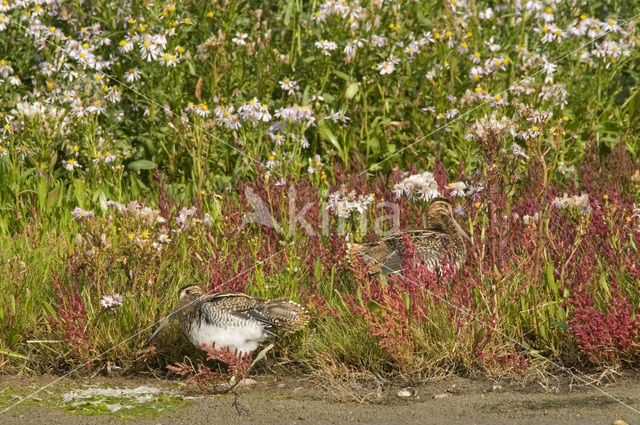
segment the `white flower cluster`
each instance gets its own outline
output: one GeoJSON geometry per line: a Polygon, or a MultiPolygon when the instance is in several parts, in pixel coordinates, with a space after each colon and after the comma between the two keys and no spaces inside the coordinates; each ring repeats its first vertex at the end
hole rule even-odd
{"type": "Polygon", "coordinates": [[[531,224],[536,223],[539,221],[539,213],[537,212],[533,215],[526,215],[526,214],[521,217],[518,213],[514,213],[513,215],[516,220],[522,219],[523,224],[527,225],[531,224]]]}
{"type": "Polygon", "coordinates": [[[528,160],[529,156],[525,153],[522,147],[516,143],[513,143],[511,147],[511,154],[517,157],[521,157],[528,160]]]}
{"type": "Polygon", "coordinates": [[[285,91],[290,95],[293,95],[300,90],[300,87],[298,83],[294,80],[285,77],[284,79],[279,82],[281,88],[285,91]]]}
{"type": "Polygon", "coordinates": [[[248,121],[252,123],[255,127],[258,123],[263,122],[267,122],[271,121],[271,115],[269,112],[269,106],[261,102],[255,97],[248,102],[244,102],[238,109],[238,114],[243,121],[248,121]]]}
{"type": "Polygon", "coordinates": [[[607,40],[595,45],[595,48],[592,52],[594,56],[605,61],[606,65],[606,69],[610,67],[611,63],[615,62],[617,59],[623,56],[629,56],[631,53],[630,49],[622,42],[611,41],[607,40]]]}
{"type": "Polygon", "coordinates": [[[296,123],[298,122],[303,123],[306,125],[311,125],[315,122],[315,118],[312,110],[310,106],[306,105],[302,106],[295,104],[294,105],[280,108],[274,113],[275,117],[287,122],[292,123],[296,123]]]}
{"type": "Polygon", "coordinates": [[[453,182],[448,185],[448,189],[450,190],[450,194],[455,197],[465,197],[465,190],[467,189],[467,185],[463,182],[461,181],[457,181],[459,182],[453,182]]]}
{"type": "Polygon", "coordinates": [[[568,174],[571,175],[576,173],[577,171],[575,166],[573,165],[568,166],[562,161],[561,160],[558,164],[557,171],[562,174],[564,175],[568,174]]]}
{"type": "Polygon", "coordinates": [[[107,295],[103,296],[103,297],[100,302],[101,306],[106,309],[117,307],[123,305],[123,296],[118,293],[113,293],[115,294],[107,295]]]}
{"type": "Polygon", "coordinates": [[[486,140],[503,135],[509,127],[510,122],[505,116],[497,120],[496,113],[492,113],[491,116],[485,116],[474,123],[470,128],[470,132],[476,140],[486,140]]]}
{"type": "Polygon", "coordinates": [[[313,158],[309,158],[308,161],[308,173],[311,174],[319,173],[324,165],[320,156],[321,155],[315,154],[313,158]]]}
{"type": "Polygon", "coordinates": [[[337,45],[338,44],[333,41],[323,40],[319,41],[316,41],[315,44],[318,49],[326,56],[330,56],[332,51],[337,49],[337,45]]]}
{"type": "Polygon", "coordinates": [[[562,197],[556,197],[551,204],[560,209],[576,209],[583,215],[588,215],[591,213],[592,209],[589,202],[589,198],[588,194],[584,193],[581,195],[568,196],[565,192],[562,197]]]}
{"type": "Polygon", "coordinates": [[[216,120],[217,125],[220,125],[233,130],[237,129],[241,127],[240,121],[238,115],[234,113],[236,108],[231,104],[225,105],[220,105],[214,109],[214,113],[216,120]]]}
{"type": "Polygon", "coordinates": [[[357,28],[357,21],[365,17],[365,10],[359,5],[359,1],[350,2],[330,0],[320,5],[318,11],[313,14],[311,18],[313,22],[320,23],[326,21],[329,16],[334,15],[339,16],[346,20],[350,27],[353,29],[357,28]]]}
{"type": "Polygon", "coordinates": [[[17,102],[14,110],[11,110],[11,114],[15,114],[17,116],[22,116],[30,119],[35,118],[39,118],[43,120],[53,119],[54,120],[59,120],[63,122],[68,122],[64,109],[48,104],[43,104],[38,101],[32,103],[28,102],[17,102]]]}
{"type": "Polygon", "coordinates": [[[343,109],[339,109],[336,113],[333,109],[331,109],[330,114],[323,118],[323,119],[327,119],[333,121],[334,123],[339,122],[345,123],[351,120],[350,119],[350,118],[344,114],[347,112],[343,109]]]}
{"type": "Polygon", "coordinates": [[[366,211],[368,207],[375,199],[374,194],[362,195],[356,196],[355,192],[351,191],[350,193],[344,194],[344,191],[329,193],[327,209],[329,210],[333,210],[338,217],[345,218],[352,216],[355,212],[362,214],[366,211]]]}
{"type": "Polygon", "coordinates": [[[160,215],[160,211],[149,207],[143,206],[139,201],[131,201],[126,204],[122,204],[116,201],[109,201],[107,201],[107,206],[114,206],[120,215],[131,215],[142,221],[145,225],[161,224],[167,221],[160,215]]]}
{"type": "Polygon", "coordinates": [[[396,58],[394,56],[390,56],[388,59],[381,63],[376,66],[377,70],[379,70],[379,71],[381,75],[390,74],[394,72],[396,64],[400,61],[396,58]]]}
{"type": "Polygon", "coordinates": [[[71,214],[75,220],[79,220],[90,217],[95,215],[94,211],[85,210],[79,207],[76,207],[72,212],[71,210],[71,214]]]}
{"type": "Polygon", "coordinates": [[[196,215],[197,211],[196,207],[192,207],[188,209],[185,207],[183,207],[180,212],[178,217],[175,219],[175,223],[181,227],[174,231],[178,232],[182,232],[183,230],[187,230],[201,223],[209,227],[211,227],[214,223],[213,218],[207,213],[205,213],[204,217],[200,220],[196,215]]]}
{"type": "Polygon", "coordinates": [[[396,197],[399,198],[404,195],[409,201],[413,201],[422,200],[427,201],[441,195],[438,189],[438,186],[432,172],[425,172],[424,173],[413,175],[408,177],[393,187],[393,191],[396,197]]]}

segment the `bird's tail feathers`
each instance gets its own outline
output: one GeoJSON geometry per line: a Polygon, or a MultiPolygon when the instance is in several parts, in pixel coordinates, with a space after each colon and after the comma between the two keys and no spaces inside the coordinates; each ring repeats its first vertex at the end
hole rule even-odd
{"type": "Polygon", "coordinates": [[[292,332],[302,328],[308,323],[309,315],[306,309],[302,306],[292,301],[288,301],[284,302],[280,301],[273,301],[264,305],[264,309],[263,313],[276,328],[287,330],[292,332]]]}
{"type": "Polygon", "coordinates": [[[349,243],[347,247],[346,253],[349,266],[353,268],[361,266],[362,261],[362,252],[365,246],[361,244],[349,243]]]}

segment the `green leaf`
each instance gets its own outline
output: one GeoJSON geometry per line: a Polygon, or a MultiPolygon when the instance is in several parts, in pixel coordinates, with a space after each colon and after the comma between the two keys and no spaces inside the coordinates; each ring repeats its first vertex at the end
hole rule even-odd
{"type": "Polygon", "coordinates": [[[345,93],[345,97],[348,99],[352,99],[357,93],[359,88],[359,84],[355,82],[348,86],[345,93]]]}
{"type": "Polygon", "coordinates": [[[52,190],[48,193],[46,203],[47,201],[47,207],[50,207],[56,204],[60,198],[60,194],[61,186],[58,185],[57,187],[52,190]]]}
{"type": "Polygon", "coordinates": [[[99,205],[102,212],[107,211],[108,208],[107,203],[106,197],[104,192],[102,191],[100,191],[99,198],[99,205]]]}
{"type": "Polygon", "coordinates": [[[552,324],[554,326],[561,329],[566,330],[570,330],[571,328],[571,326],[566,323],[557,321],[553,321],[552,324]]]}
{"type": "Polygon", "coordinates": [[[157,164],[152,161],[148,160],[137,160],[132,162],[127,165],[127,168],[133,171],[148,170],[155,169],[157,164]]]}
{"type": "Polygon", "coordinates": [[[409,294],[405,292],[402,292],[401,295],[403,299],[405,306],[406,310],[409,311],[411,310],[411,300],[409,294]]]}
{"type": "Polygon", "coordinates": [[[349,75],[341,71],[335,70],[334,69],[334,74],[345,81],[349,81],[350,79],[349,75]]]}
{"type": "Polygon", "coordinates": [[[51,316],[57,319],[58,315],[52,306],[47,302],[43,302],[42,304],[43,310],[51,316]]]}
{"type": "Polygon", "coordinates": [[[554,293],[558,290],[554,277],[554,271],[553,262],[549,262],[546,266],[546,279],[549,286],[553,289],[554,293]]]}
{"type": "Polygon", "coordinates": [[[338,152],[342,152],[342,148],[337,140],[337,139],[331,130],[326,123],[326,120],[320,120],[318,123],[318,129],[321,137],[329,142],[336,148],[338,152]]]}
{"type": "Polygon", "coordinates": [[[317,258],[315,262],[314,271],[314,275],[317,282],[319,282],[321,281],[322,271],[322,263],[320,258],[317,258]]]}
{"type": "Polygon", "coordinates": [[[367,302],[367,307],[371,313],[372,312],[374,314],[379,314],[380,310],[381,312],[381,308],[380,305],[376,302],[377,301],[371,300],[367,302]]]}
{"type": "Polygon", "coordinates": [[[27,360],[27,357],[23,355],[6,350],[2,349],[0,349],[0,354],[19,359],[23,360],[27,360]]]}

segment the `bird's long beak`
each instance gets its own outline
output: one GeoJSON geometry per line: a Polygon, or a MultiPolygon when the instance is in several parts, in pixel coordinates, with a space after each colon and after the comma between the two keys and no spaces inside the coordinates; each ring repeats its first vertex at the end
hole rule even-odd
{"type": "Polygon", "coordinates": [[[149,338],[146,343],[150,343],[154,338],[170,321],[175,315],[177,311],[174,311],[165,318],[158,327],[149,338]]]}
{"type": "Polygon", "coordinates": [[[471,240],[467,233],[464,231],[462,227],[458,224],[456,220],[453,220],[453,221],[455,225],[456,229],[460,235],[462,235],[465,239],[471,243],[471,240]]]}

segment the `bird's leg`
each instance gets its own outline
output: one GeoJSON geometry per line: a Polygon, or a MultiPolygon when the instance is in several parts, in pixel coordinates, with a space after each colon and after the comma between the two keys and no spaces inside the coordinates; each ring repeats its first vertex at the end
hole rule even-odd
{"type": "Polygon", "coordinates": [[[266,356],[269,351],[274,348],[274,344],[272,343],[266,347],[262,350],[259,353],[246,370],[240,371],[241,376],[238,380],[238,371],[234,372],[233,376],[230,379],[228,383],[229,388],[228,388],[227,392],[231,392],[242,380],[243,377],[247,375],[257,362],[266,356]]]}
{"type": "Polygon", "coordinates": [[[249,370],[251,370],[257,362],[266,356],[267,352],[274,348],[274,344],[272,343],[266,347],[262,350],[259,353],[256,357],[252,362],[249,368],[249,370]]]}

